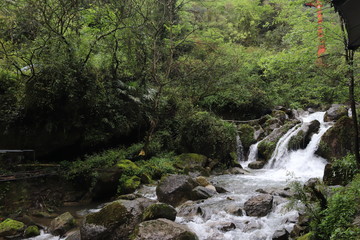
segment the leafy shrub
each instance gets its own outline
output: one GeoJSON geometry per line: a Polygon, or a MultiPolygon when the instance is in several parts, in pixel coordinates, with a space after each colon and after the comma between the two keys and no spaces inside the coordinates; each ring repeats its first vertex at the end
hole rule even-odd
{"type": "Polygon", "coordinates": [[[315,239],[320,240],[355,240],[360,238],[360,229],[352,225],[353,220],[356,214],[358,214],[360,209],[360,175],[356,175],[354,179],[348,186],[340,188],[335,194],[328,199],[328,208],[321,212],[321,220],[314,230],[315,230],[315,239]]]}
{"type": "Polygon", "coordinates": [[[180,132],[181,136],[180,138],[181,152],[192,152],[202,154],[209,157],[217,159],[224,162],[228,162],[231,160],[230,153],[236,150],[236,129],[234,125],[219,119],[207,112],[197,112],[184,121],[180,132]]]}
{"type": "Polygon", "coordinates": [[[336,175],[340,175],[340,177],[342,180],[344,185],[348,184],[354,177],[358,172],[359,174],[359,170],[357,167],[355,156],[351,154],[348,155],[340,159],[336,159],[332,164],[332,168],[334,172],[336,175]]]}

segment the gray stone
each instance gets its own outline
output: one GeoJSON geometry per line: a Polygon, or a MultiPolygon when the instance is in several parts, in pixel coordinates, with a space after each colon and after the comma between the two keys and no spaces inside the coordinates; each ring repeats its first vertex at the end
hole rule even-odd
{"type": "Polygon", "coordinates": [[[133,240],[198,240],[198,237],[185,226],[171,221],[167,219],[158,219],[156,220],[152,220],[140,223],[137,228],[134,234],[133,240]]]}
{"type": "Polygon", "coordinates": [[[215,195],[217,192],[205,187],[199,186],[198,186],[193,189],[191,194],[192,196],[192,200],[196,200],[205,199],[209,198],[215,195]]]}
{"type": "Polygon", "coordinates": [[[50,232],[54,234],[55,235],[62,235],[64,234],[71,229],[76,226],[76,222],[74,218],[69,212],[65,212],[56,218],[51,221],[50,228],[50,232]]]}
{"type": "Polygon", "coordinates": [[[273,196],[265,194],[264,195],[260,195],[252,197],[248,200],[246,201],[244,205],[244,209],[247,215],[249,216],[262,217],[267,215],[271,211],[273,202],[273,196]]]}

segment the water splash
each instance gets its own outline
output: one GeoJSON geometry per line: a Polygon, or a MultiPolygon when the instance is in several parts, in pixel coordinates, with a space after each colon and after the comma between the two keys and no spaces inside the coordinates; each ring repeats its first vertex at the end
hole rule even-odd
{"type": "Polygon", "coordinates": [[[245,158],[243,145],[241,141],[241,139],[239,135],[237,135],[236,138],[236,148],[237,158],[237,162],[240,163],[246,160],[245,159],[245,158]]]}

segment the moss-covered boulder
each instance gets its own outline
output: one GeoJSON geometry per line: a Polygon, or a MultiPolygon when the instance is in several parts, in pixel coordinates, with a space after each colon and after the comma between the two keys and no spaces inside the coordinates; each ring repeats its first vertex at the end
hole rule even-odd
{"type": "Polygon", "coordinates": [[[56,218],[51,221],[50,230],[52,234],[57,235],[62,235],[66,233],[68,231],[76,226],[76,222],[74,218],[69,212],[65,212],[56,218]]]}
{"type": "Polygon", "coordinates": [[[90,214],[86,216],[80,229],[81,237],[82,240],[105,239],[129,239],[130,234],[134,231],[136,225],[140,223],[142,220],[144,209],[154,203],[156,202],[150,199],[142,198],[138,198],[132,201],[128,200],[119,200],[109,203],[98,212],[90,214]]]}
{"type": "Polygon", "coordinates": [[[277,143],[282,136],[290,129],[300,122],[296,120],[287,122],[284,126],[283,126],[274,130],[265,138],[259,143],[258,148],[258,155],[260,160],[267,162],[271,157],[276,147],[277,143]]]}
{"type": "Polygon", "coordinates": [[[0,237],[15,237],[20,236],[22,235],[25,228],[25,224],[21,222],[9,218],[0,223],[0,237]]]}
{"type": "Polygon", "coordinates": [[[336,122],[334,126],[329,129],[322,137],[316,154],[330,161],[334,159],[339,159],[347,155],[352,152],[353,146],[353,140],[354,136],[353,123],[352,119],[348,117],[342,117],[336,122]]]}
{"type": "Polygon", "coordinates": [[[198,185],[192,178],[186,175],[170,175],[163,178],[159,183],[156,189],[156,193],[159,201],[162,202],[167,203],[175,207],[184,202],[191,199],[191,195],[193,187],[194,189],[198,185]]]}
{"type": "Polygon", "coordinates": [[[255,143],[256,142],[255,135],[255,130],[251,125],[247,124],[241,124],[240,126],[239,124],[238,130],[241,141],[245,151],[248,151],[251,145],[255,143]]]}
{"type": "Polygon", "coordinates": [[[152,220],[140,223],[133,235],[132,239],[135,240],[193,240],[198,240],[198,237],[185,226],[171,221],[167,219],[159,219],[155,220],[152,220]]]}
{"type": "Polygon", "coordinates": [[[198,112],[184,120],[180,131],[181,135],[179,141],[181,152],[191,152],[205,155],[213,159],[217,159],[225,163],[230,160],[231,160],[230,153],[236,151],[236,137],[237,131],[234,124],[221,120],[214,115],[208,112],[198,112]]]}
{"type": "Polygon", "coordinates": [[[168,219],[172,221],[175,221],[177,213],[177,212],[174,207],[164,203],[157,203],[151,205],[144,210],[143,217],[142,216],[143,221],[152,220],[160,218],[163,218],[168,219]]]}
{"type": "Polygon", "coordinates": [[[24,237],[28,238],[33,237],[40,235],[40,231],[38,227],[36,225],[32,225],[28,227],[27,227],[24,233],[24,237]]]}
{"type": "Polygon", "coordinates": [[[120,181],[118,189],[118,193],[123,194],[128,194],[134,192],[141,184],[141,178],[136,176],[131,176],[123,175],[120,179],[120,181]]]}
{"type": "Polygon", "coordinates": [[[177,169],[181,169],[182,170],[187,174],[191,172],[198,172],[198,174],[203,175],[207,175],[209,174],[206,168],[207,167],[213,167],[212,160],[203,155],[194,153],[186,153],[179,155],[174,158],[174,165],[177,169]]]}
{"type": "Polygon", "coordinates": [[[342,117],[347,116],[348,116],[348,106],[339,104],[333,104],[326,112],[324,117],[324,121],[336,121],[342,117]]]}
{"type": "Polygon", "coordinates": [[[253,169],[259,169],[263,168],[266,163],[265,161],[255,161],[248,164],[249,169],[250,168],[253,169]]]}
{"type": "Polygon", "coordinates": [[[313,122],[303,124],[300,131],[291,138],[288,145],[288,149],[290,150],[305,149],[311,140],[312,136],[319,131],[320,126],[320,122],[316,120],[312,121],[313,122]]]}
{"type": "Polygon", "coordinates": [[[272,117],[279,120],[282,124],[289,118],[285,111],[279,110],[273,110],[271,114],[272,117]]]}

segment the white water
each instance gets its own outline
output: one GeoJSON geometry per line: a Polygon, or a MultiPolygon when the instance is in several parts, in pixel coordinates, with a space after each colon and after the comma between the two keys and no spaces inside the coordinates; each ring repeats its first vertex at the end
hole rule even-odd
{"type": "Polygon", "coordinates": [[[244,150],[241,140],[240,136],[238,134],[236,137],[236,148],[237,158],[237,162],[240,163],[244,161],[245,161],[244,150]]]}
{"type": "MultiPolygon", "coordinates": [[[[211,182],[220,184],[231,192],[217,195],[200,203],[194,203],[197,207],[205,208],[211,204],[211,209],[203,216],[198,215],[192,216],[178,216],[176,221],[185,224],[193,231],[197,234],[200,240],[271,240],[276,230],[286,229],[290,233],[299,214],[295,211],[286,209],[287,200],[274,194],[274,199],[273,210],[268,216],[264,217],[235,216],[227,213],[224,206],[231,204],[243,207],[244,203],[252,196],[259,195],[255,190],[262,189],[269,193],[274,192],[281,191],[288,186],[291,181],[296,180],[303,182],[312,177],[322,178],[326,160],[315,155],[321,137],[331,125],[323,122],[324,112],[319,112],[301,117],[302,123],[289,130],[280,140],[268,165],[264,169],[258,170],[251,170],[250,175],[223,175],[210,178],[211,182]],[[291,137],[301,130],[301,124],[313,121],[317,119],[320,123],[319,133],[313,135],[311,140],[306,149],[302,149],[290,152],[287,149],[291,137]],[[236,228],[227,232],[222,231],[221,227],[230,225],[231,223],[235,224],[236,228]]],[[[250,147],[248,161],[241,165],[247,165],[249,162],[257,160],[257,143],[250,147]]]]}

